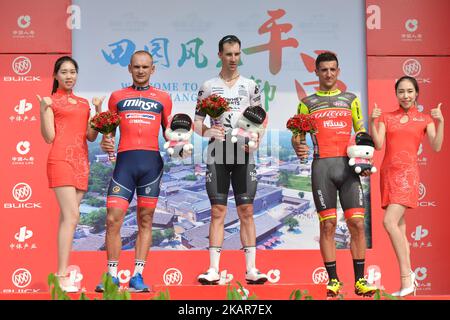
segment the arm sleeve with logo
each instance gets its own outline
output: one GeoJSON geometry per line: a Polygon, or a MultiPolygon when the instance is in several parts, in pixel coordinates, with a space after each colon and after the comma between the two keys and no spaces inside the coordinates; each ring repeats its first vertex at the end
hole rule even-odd
{"type": "Polygon", "coordinates": [[[251,80],[253,81],[250,81],[249,90],[249,98],[250,106],[254,107],[255,106],[261,106],[262,108],[261,99],[261,94],[259,86],[257,85],[255,81],[251,80]]]}
{"type": "MultiPolygon", "coordinates": [[[[254,80],[250,81],[249,92],[249,98],[250,106],[255,107],[255,106],[259,106],[263,108],[261,101],[261,93],[260,89],[258,85],[254,80]]],[[[263,123],[263,127],[265,128],[267,127],[268,119],[268,110],[264,110],[266,111],[266,117],[263,123]]],[[[260,139],[263,135],[263,133],[260,137],[260,139]]]]}
{"type": "Polygon", "coordinates": [[[352,119],[353,123],[353,127],[355,132],[360,132],[358,131],[366,132],[365,128],[364,127],[364,121],[361,108],[361,103],[358,97],[355,96],[355,97],[351,104],[352,119]]]}
{"type": "Polygon", "coordinates": [[[304,101],[301,101],[298,106],[297,110],[297,114],[308,114],[310,113],[308,107],[302,102],[304,101]]]}

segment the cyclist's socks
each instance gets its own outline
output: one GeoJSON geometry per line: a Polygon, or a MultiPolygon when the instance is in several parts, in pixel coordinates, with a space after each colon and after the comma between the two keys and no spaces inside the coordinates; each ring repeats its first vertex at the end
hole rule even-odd
{"type": "Polygon", "coordinates": [[[209,247],[210,263],[210,268],[214,268],[218,273],[219,271],[219,265],[220,259],[221,247],[217,247],[211,246],[209,247]]]}
{"type": "Polygon", "coordinates": [[[333,261],[329,262],[325,262],[325,267],[327,271],[329,279],[335,279],[339,280],[337,274],[336,265],[336,261],[333,261]]]}
{"type": "Polygon", "coordinates": [[[255,268],[256,252],[256,247],[254,246],[246,246],[242,249],[244,249],[246,264],[246,270],[249,271],[253,268],[255,268]]]}
{"type": "Polygon", "coordinates": [[[365,263],[365,259],[353,259],[354,274],[355,278],[355,282],[357,282],[360,278],[364,278],[364,271],[365,263]]]}
{"type": "Polygon", "coordinates": [[[108,273],[113,277],[117,277],[118,261],[114,260],[108,260],[107,263],[108,273]]]}
{"type": "Polygon", "coordinates": [[[135,259],[135,266],[133,276],[134,276],[138,273],[142,274],[145,266],[146,261],[144,260],[135,259]]]}

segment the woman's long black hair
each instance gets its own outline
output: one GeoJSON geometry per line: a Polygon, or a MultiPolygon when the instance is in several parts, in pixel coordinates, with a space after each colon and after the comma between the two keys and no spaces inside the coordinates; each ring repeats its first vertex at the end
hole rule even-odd
{"type": "MultiPolygon", "coordinates": [[[[54,67],[54,70],[53,75],[55,76],[61,67],[61,66],[63,63],[68,61],[72,63],[75,67],[77,74],[78,72],[78,65],[76,61],[72,58],[68,56],[62,56],[56,60],[54,67]]],[[[58,85],[58,81],[55,79],[54,78],[53,85],[52,94],[53,94],[57,91],[58,85]]]]}

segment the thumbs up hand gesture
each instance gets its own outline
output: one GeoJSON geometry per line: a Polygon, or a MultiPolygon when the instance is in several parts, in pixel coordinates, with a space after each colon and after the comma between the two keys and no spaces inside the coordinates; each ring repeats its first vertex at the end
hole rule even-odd
{"type": "Polygon", "coordinates": [[[39,103],[40,103],[40,108],[41,112],[45,112],[47,109],[52,103],[52,99],[49,97],[45,97],[41,98],[40,95],[36,95],[37,98],[39,103]]]}
{"type": "Polygon", "coordinates": [[[378,107],[376,103],[375,102],[372,112],[371,116],[372,120],[373,120],[380,117],[382,113],[381,109],[379,108],[378,107]]]}
{"type": "Polygon", "coordinates": [[[444,119],[441,111],[441,107],[442,103],[439,103],[437,107],[432,109],[431,110],[431,116],[434,120],[435,119],[440,122],[443,122],[444,119]]]}
{"type": "Polygon", "coordinates": [[[105,96],[104,96],[100,98],[98,97],[93,97],[92,99],[92,103],[95,107],[96,113],[100,113],[101,112],[102,104],[105,98],[105,96]]]}

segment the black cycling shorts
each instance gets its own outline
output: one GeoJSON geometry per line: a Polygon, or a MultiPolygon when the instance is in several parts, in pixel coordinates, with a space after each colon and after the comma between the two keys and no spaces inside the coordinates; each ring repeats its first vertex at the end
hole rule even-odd
{"type": "Polygon", "coordinates": [[[359,176],[348,165],[349,157],[333,157],[329,158],[324,158],[314,159],[312,165],[312,188],[315,205],[321,221],[336,217],[337,197],[337,192],[339,192],[339,197],[342,208],[344,211],[345,218],[360,217],[364,217],[364,200],[362,188],[359,176]]]}

